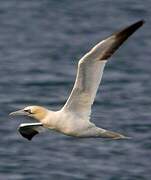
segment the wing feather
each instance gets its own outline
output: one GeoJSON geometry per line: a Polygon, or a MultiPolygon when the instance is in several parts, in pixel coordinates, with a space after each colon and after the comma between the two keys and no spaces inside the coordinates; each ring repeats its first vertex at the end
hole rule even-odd
{"type": "Polygon", "coordinates": [[[29,140],[30,140],[37,134],[43,131],[44,129],[42,123],[23,123],[25,124],[21,124],[18,129],[18,130],[23,137],[28,139],[29,140]]]}
{"type": "Polygon", "coordinates": [[[87,119],[90,116],[91,112],[91,105],[93,104],[96,94],[99,85],[102,77],[104,68],[108,58],[110,58],[113,53],[119,48],[122,43],[140,27],[143,25],[144,21],[139,21],[135,23],[118,32],[115,33],[106,39],[102,41],[99,43],[94,47],[79,61],[78,66],[77,74],[74,86],[70,95],[66,103],[63,108],[63,109],[71,111],[73,111],[83,117],[87,119]]]}

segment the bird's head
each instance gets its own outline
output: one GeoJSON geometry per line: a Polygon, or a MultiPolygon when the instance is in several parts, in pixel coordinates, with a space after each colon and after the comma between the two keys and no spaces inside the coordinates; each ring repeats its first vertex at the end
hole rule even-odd
{"type": "Polygon", "coordinates": [[[45,118],[48,112],[49,111],[45,108],[40,106],[30,106],[26,107],[20,110],[13,112],[12,111],[9,115],[13,116],[18,115],[28,116],[40,121],[41,120],[45,118]]]}

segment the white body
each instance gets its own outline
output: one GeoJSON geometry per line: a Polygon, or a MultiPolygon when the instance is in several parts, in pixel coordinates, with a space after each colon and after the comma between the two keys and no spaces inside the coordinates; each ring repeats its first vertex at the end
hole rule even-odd
{"type": "MultiPolygon", "coordinates": [[[[62,110],[54,112],[55,111],[49,111],[47,116],[43,119],[40,121],[43,125],[45,127],[62,133],[67,135],[81,137],[89,137],[92,132],[94,136],[97,136],[96,131],[93,130],[99,129],[101,128],[98,128],[92,123],[87,119],[83,119],[82,117],[76,115],[76,114],[66,110],[62,109],[62,110]]],[[[103,129],[101,129],[102,131],[103,133],[103,129]]]]}
{"type": "Polygon", "coordinates": [[[30,106],[20,111],[11,114],[18,114],[27,115],[32,117],[40,122],[40,124],[32,124],[30,127],[30,124],[22,125],[19,130],[22,135],[30,140],[36,133],[40,132],[42,128],[39,130],[38,126],[42,126],[46,128],[52,129],[70,136],[81,137],[105,137],[117,139],[126,138],[126,137],[120,134],[97,127],[92,123],[90,122],[91,108],[95,98],[97,90],[101,81],[104,69],[106,63],[108,58],[119,48],[122,43],[140,27],[143,25],[143,21],[138,21],[130,26],[118,32],[107,38],[99,43],[93,48],[84,56],[80,60],[78,64],[77,74],[74,86],[70,95],[68,99],[63,108],[59,111],[54,112],[38,106],[30,106]]]}

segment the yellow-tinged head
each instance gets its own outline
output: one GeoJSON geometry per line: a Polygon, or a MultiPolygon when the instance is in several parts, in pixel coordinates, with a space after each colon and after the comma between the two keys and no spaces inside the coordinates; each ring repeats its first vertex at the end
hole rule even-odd
{"type": "Polygon", "coordinates": [[[23,109],[13,112],[8,115],[10,115],[14,116],[15,115],[22,115],[32,117],[35,119],[40,121],[41,120],[45,118],[48,112],[48,109],[45,108],[40,106],[30,106],[26,107],[23,109]]]}

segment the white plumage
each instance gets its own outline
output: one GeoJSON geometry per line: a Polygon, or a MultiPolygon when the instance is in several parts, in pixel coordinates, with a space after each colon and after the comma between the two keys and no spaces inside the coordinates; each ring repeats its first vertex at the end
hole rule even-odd
{"type": "Polygon", "coordinates": [[[119,48],[122,43],[140,27],[143,25],[144,21],[138,21],[130,26],[112,35],[108,38],[104,40],[99,43],[93,48],[79,61],[78,66],[77,74],[74,86],[70,95],[67,101],[64,106],[61,110],[55,112],[39,106],[29,106],[21,110],[11,113],[11,115],[26,115],[32,117],[40,123],[21,124],[19,128],[19,132],[27,139],[31,140],[33,136],[40,132],[45,128],[52,129],[70,136],[79,137],[103,137],[116,139],[127,138],[123,135],[97,127],[90,120],[91,111],[91,107],[94,101],[100,82],[102,78],[104,68],[108,58],[119,48]]]}

